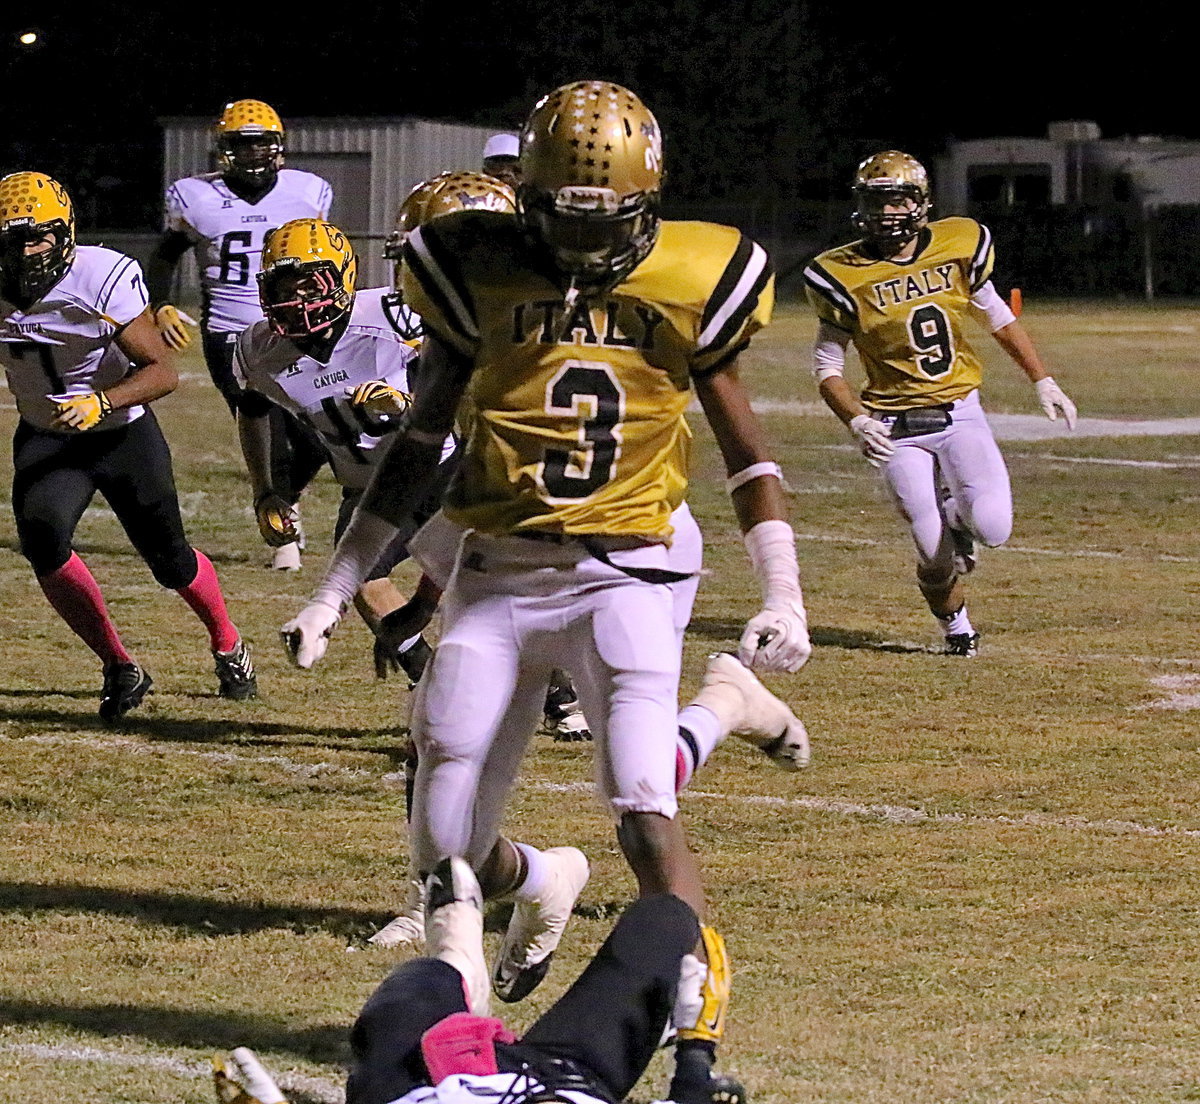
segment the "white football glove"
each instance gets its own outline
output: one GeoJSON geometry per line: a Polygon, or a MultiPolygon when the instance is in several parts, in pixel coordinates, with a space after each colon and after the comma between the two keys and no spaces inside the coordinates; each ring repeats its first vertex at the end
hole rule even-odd
{"type": "Polygon", "coordinates": [[[812,648],[807,626],[806,614],[802,605],[790,604],[765,608],[748,622],[739,642],[738,658],[746,667],[756,670],[794,672],[799,670],[811,656],[812,648]]]}
{"type": "Polygon", "coordinates": [[[281,628],[280,633],[284,646],[294,665],[303,669],[309,669],[324,656],[328,645],[328,639],[340,620],[341,614],[339,610],[324,602],[312,601],[296,617],[281,628]]]}
{"type": "Polygon", "coordinates": [[[890,437],[889,430],[880,422],[865,414],[858,414],[847,425],[858,441],[863,454],[871,465],[878,468],[887,462],[895,453],[896,447],[890,437]]]}
{"type": "Polygon", "coordinates": [[[1052,421],[1056,421],[1060,409],[1068,429],[1073,430],[1076,422],[1077,410],[1075,405],[1066,395],[1050,375],[1034,382],[1040,404],[1047,418],[1052,421]]]}

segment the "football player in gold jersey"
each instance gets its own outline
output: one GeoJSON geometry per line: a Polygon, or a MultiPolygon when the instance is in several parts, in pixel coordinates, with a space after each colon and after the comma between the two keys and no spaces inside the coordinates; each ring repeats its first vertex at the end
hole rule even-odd
{"type": "Polygon", "coordinates": [[[853,184],[857,208],[852,221],[861,239],[823,253],[805,269],[807,295],[819,318],[813,369],[824,401],[853,433],[870,463],[880,468],[898,511],[909,523],[918,554],[917,578],[921,591],[943,630],[948,655],[974,656],[980,639],[967,614],[961,578],[975,567],[975,540],[993,548],[1007,541],[1012,527],[1012,499],[1007,470],[980,406],[981,363],[967,341],[963,325],[968,312],[976,316],[1034,384],[1043,410],[1052,421],[1061,413],[1069,429],[1074,427],[1076,408],[1045,370],[1031,339],[990,282],[995,254],[989,229],[966,217],[927,221],[932,199],[924,166],[906,153],[885,150],[861,162],[853,184]],[[861,396],[856,396],[842,375],[846,348],[853,341],[867,376],[861,396]]]}
{"type": "MultiPolygon", "coordinates": [[[[604,82],[581,82],[558,89],[538,103],[523,129],[517,215],[473,210],[449,215],[417,230],[405,244],[404,298],[423,318],[422,380],[407,427],[400,430],[312,602],[284,631],[301,665],[314,663],[378,542],[408,510],[430,468],[432,435],[449,429],[463,400],[473,414],[464,457],[444,511],[464,532],[446,597],[442,639],[416,697],[412,731],[420,751],[411,842],[417,866],[427,872],[443,855],[466,855],[490,896],[515,891],[518,901],[542,875],[523,852],[497,847],[500,816],[541,705],[541,689],[551,668],[564,666],[572,676],[595,737],[599,789],[619,823],[618,837],[644,895],[671,892],[703,911],[703,888],[677,813],[675,785],[679,651],[668,584],[682,577],[667,564],[671,514],[684,497],[690,435],[684,416],[694,387],[725,459],[733,501],[764,596],[764,610],[750,620],[738,651],[748,666],[794,672],[811,652],[791,530],[786,520],[781,480],[737,372],[737,357],[770,316],[774,284],[766,253],[735,229],[707,224],[659,221],[662,150],[657,121],[632,92],[604,82]]],[[[727,655],[712,663],[692,712],[728,716],[746,703],[745,680],[728,670],[727,655]]],[[[705,1095],[715,1026],[680,1053],[672,1099],[705,1095]]],[[[503,951],[493,980],[503,996],[526,990],[521,973],[545,973],[546,954],[509,965],[503,951]]]]}

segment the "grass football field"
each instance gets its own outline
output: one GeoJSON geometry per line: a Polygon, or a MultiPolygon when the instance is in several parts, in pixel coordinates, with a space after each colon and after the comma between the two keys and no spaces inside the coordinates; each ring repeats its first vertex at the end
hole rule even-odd
{"type": "MultiPolygon", "coordinates": [[[[1200,391],[1200,313],[1191,308],[1032,303],[1024,317],[1049,366],[1090,424],[1044,436],[1033,389],[984,335],[986,407],[1003,418],[1018,519],[1008,548],[984,552],[967,593],[984,649],[975,660],[944,658],[914,583],[909,541],[871,470],[818,400],[807,369],[812,317],[789,305],[747,355],[746,374],[787,477],[816,652],[803,672],[767,680],[809,724],[815,755],[807,772],[787,776],[732,740],[698,777],[682,803],[737,970],[723,1067],[744,1079],[754,1102],[1162,1102],[1200,1099],[1200,421],[1200,391]]],[[[47,606],[14,542],[5,451],[0,531],[0,1099],[25,1104],[209,1102],[208,1055],[240,1044],[255,1047],[298,1104],[339,1101],[348,1026],[375,983],[406,953],[362,949],[361,938],[392,916],[404,892],[403,793],[393,758],[407,714],[407,691],[373,679],[368,631],[348,618],[315,673],[288,667],[276,631],[303,603],[324,563],[338,491],[325,474],[304,501],[311,548],[299,576],[265,571],[231,423],[193,351],[179,391],[156,406],[171,445],[191,538],[217,563],[235,619],[256,651],[262,698],[245,706],[218,700],[204,633],[179,598],[155,585],[102,502],[83,519],[76,544],[98,578],[129,646],[156,678],[156,693],[116,729],[97,721],[98,665],[47,606]]],[[[576,843],[594,869],[546,985],[506,1016],[519,1029],[538,1015],[588,960],[634,892],[605,813],[588,795],[590,748],[537,739],[510,807],[511,834],[537,844],[576,843]]],[[[699,416],[692,505],[706,536],[706,572],[686,646],[684,696],[696,689],[707,652],[731,646],[758,601],[708,431],[699,416]]],[[[635,1094],[648,1101],[666,1091],[661,1058],[635,1094]]],[[[10,397],[1,393],[3,430],[16,423],[10,397]]]]}

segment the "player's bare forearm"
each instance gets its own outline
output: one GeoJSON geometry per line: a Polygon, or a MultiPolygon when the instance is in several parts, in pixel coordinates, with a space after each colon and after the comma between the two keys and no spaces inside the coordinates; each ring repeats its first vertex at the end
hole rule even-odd
{"type": "Polygon", "coordinates": [[[249,414],[240,408],[237,413],[237,424],[240,442],[255,501],[273,489],[270,474],[270,458],[271,440],[270,415],[249,414]]]}
{"type": "Polygon", "coordinates": [[[167,231],[158,242],[147,263],[146,270],[146,280],[151,306],[156,307],[170,301],[172,284],[175,270],[180,259],[192,245],[186,235],[178,231],[167,231]]]}
{"type": "Polygon", "coordinates": [[[847,426],[854,417],[867,411],[850,386],[842,376],[831,376],[819,381],[819,391],[822,399],[835,415],[847,426]]]}
{"type": "Polygon", "coordinates": [[[440,441],[436,444],[412,434],[422,432],[401,430],[393,436],[387,447],[387,453],[377,468],[357,509],[371,514],[399,528],[421,502],[440,460],[442,448],[440,441]]]}
{"type": "MultiPolygon", "coordinates": [[[[696,381],[696,391],[722,454],[728,475],[733,476],[756,465],[770,465],[772,460],[764,431],[751,404],[734,362],[721,370],[696,381]]],[[[764,473],[734,489],[730,495],[743,533],[766,520],[787,520],[787,510],[781,482],[777,475],[764,473]]]]}
{"type": "Polygon", "coordinates": [[[1015,321],[993,332],[993,337],[1004,350],[1017,364],[1033,383],[1049,375],[1043,364],[1030,336],[1019,321],[1015,321]]]}
{"type": "Polygon", "coordinates": [[[149,403],[174,391],[178,384],[178,375],[174,366],[174,356],[165,345],[148,309],[123,328],[115,338],[116,344],[134,365],[134,370],[122,380],[104,391],[114,409],[149,403]]]}

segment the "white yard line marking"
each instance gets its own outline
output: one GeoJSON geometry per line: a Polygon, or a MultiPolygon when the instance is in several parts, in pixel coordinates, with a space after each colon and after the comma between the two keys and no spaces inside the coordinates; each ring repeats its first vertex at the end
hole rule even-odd
{"type": "MultiPolygon", "coordinates": [[[[685,793],[688,798],[761,807],[790,808],[906,824],[920,823],[977,826],[995,825],[1058,829],[1169,838],[1200,838],[1200,829],[1150,825],[1112,818],[1092,820],[1082,816],[1055,816],[1034,813],[1015,815],[1004,814],[982,815],[959,813],[936,814],[917,807],[883,804],[865,804],[832,800],[814,796],[781,797],[766,795],[728,794],[689,788],[685,793]]],[[[34,743],[167,756],[187,756],[228,764],[271,766],[300,777],[340,775],[353,778],[372,777],[387,785],[403,786],[403,772],[376,773],[362,768],[344,767],[332,763],[304,764],[279,755],[261,756],[229,751],[204,751],[141,744],[122,738],[80,738],[72,735],[40,734],[26,737],[5,737],[14,742],[25,741],[34,743]]],[[[591,794],[596,791],[592,782],[557,783],[542,779],[522,779],[520,788],[555,794],[591,794]]],[[[1165,676],[1197,679],[1200,684],[1200,676],[1165,676]]]]}
{"type": "MultiPolygon", "coordinates": [[[[1039,414],[987,412],[987,419],[997,439],[1005,441],[1029,441],[1061,438],[1149,436],[1153,437],[1200,434],[1200,417],[1167,418],[1142,420],[1079,417],[1074,430],[1068,430],[1061,419],[1053,422],[1039,414]]],[[[788,415],[798,417],[832,416],[822,404],[808,401],[755,398],[751,404],[756,413],[788,415]]]]}
{"type": "MultiPolygon", "coordinates": [[[[1200,563],[1200,557],[1193,557],[1159,554],[1144,556],[1135,556],[1109,550],[1089,549],[1053,549],[1016,545],[1005,545],[985,550],[987,554],[998,553],[1070,558],[1113,560],[1133,560],[1145,562],[1200,563]]],[[[875,539],[828,534],[797,532],[795,537],[799,540],[864,547],[882,547],[894,542],[875,539]]]]}
{"type": "MultiPolygon", "coordinates": [[[[211,1079],[211,1067],[208,1063],[188,1062],[168,1057],[85,1046],[37,1044],[0,1044],[0,1053],[11,1053],[37,1059],[164,1070],[191,1079],[211,1079]]],[[[299,1074],[279,1073],[276,1077],[281,1089],[304,1093],[311,1098],[330,1104],[344,1104],[344,1091],[332,1082],[299,1074]]]]}
{"type": "Polygon", "coordinates": [[[1086,457],[1077,457],[1052,454],[1038,454],[1014,453],[1009,456],[1016,459],[1073,464],[1085,464],[1115,466],[1123,466],[1148,469],[1194,469],[1200,467],[1200,458],[1182,459],[1171,461],[1142,460],[1118,458],[1086,457]]]}
{"type": "Polygon", "coordinates": [[[1143,708],[1174,711],[1188,711],[1200,709],[1200,674],[1185,674],[1181,675],[1164,675],[1152,679],[1151,684],[1168,692],[1168,697],[1151,702],[1143,708]]]}

